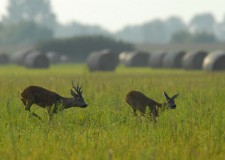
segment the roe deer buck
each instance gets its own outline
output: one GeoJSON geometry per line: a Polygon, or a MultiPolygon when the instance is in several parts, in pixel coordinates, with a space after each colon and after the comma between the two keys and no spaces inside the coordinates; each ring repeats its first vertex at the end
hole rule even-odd
{"type": "MultiPolygon", "coordinates": [[[[82,86],[79,86],[79,81],[75,87],[72,80],[72,88],[77,92],[75,93],[71,88],[71,95],[74,97],[70,98],[66,98],[61,96],[56,93],[43,88],[38,86],[30,86],[24,89],[21,94],[22,97],[21,100],[25,106],[25,110],[30,111],[31,106],[34,104],[35,104],[43,108],[47,108],[48,114],[49,114],[49,118],[51,121],[53,114],[53,113],[57,113],[59,111],[73,107],[77,107],[86,108],[87,106],[82,95],[82,89],[81,91],[82,86]]],[[[31,113],[35,116],[40,119],[41,119],[37,114],[33,113],[31,113]]]]}
{"type": "Polygon", "coordinates": [[[130,91],[126,96],[126,97],[125,101],[132,107],[134,115],[136,116],[137,115],[136,111],[139,110],[143,116],[144,115],[145,115],[147,105],[148,106],[150,110],[150,114],[152,115],[154,122],[156,122],[156,117],[158,117],[158,111],[160,107],[163,110],[167,108],[170,109],[176,109],[176,105],[174,99],[180,94],[177,94],[173,96],[170,98],[166,92],[163,92],[166,99],[166,102],[162,103],[159,103],[151,99],[146,96],[142,92],[138,91],[130,91]]]}

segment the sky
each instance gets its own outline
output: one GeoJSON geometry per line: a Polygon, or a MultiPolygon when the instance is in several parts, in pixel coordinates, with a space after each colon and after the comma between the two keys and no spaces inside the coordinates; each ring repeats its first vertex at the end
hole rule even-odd
{"type": "MultiPolygon", "coordinates": [[[[119,30],[128,25],[141,25],[141,24],[158,18],[164,20],[171,16],[178,16],[182,18],[187,24],[193,16],[197,14],[203,13],[210,12],[214,15],[217,21],[221,21],[225,16],[225,0],[51,0],[52,7],[53,11],[56,15],[59,22],[65,24],[69,23],[73,21],[89,25],[99,25],[104,28],[112,32],[115,32],[119,30]]],[[[3,15],[7,13],[8,0],[0,0],[0,20],[3,15]]]]}

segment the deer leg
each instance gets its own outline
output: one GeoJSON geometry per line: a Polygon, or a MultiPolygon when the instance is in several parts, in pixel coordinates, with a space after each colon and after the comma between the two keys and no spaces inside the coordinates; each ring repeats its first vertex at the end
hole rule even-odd
{"type": "Polygon", "coordinates": [[[54,107],[52,106],[51,105],[48,109],[49,121],[52,121],[53,113],[54,107]]]}
{"type": "Polygon", "coordinates": [[[33,102],[28,102],[25,108],[26,111],[30,111],[30,109],[33,104],[33,102]]]}
{"type": "MultiPolygon", "coordinates": [[[[28,102],[28,104],[26,106],[25,110],[30,112],[30,116],[34,116],[40,120],[42,120],[42,118],[40,116],[35,113],[31,112],[31,110],[30,109],[33,104],[34,103],[28,102]]],[[[26,102],[24,99],[23,99],[21,99],[25,106],[26,102]]]]}
{"type": "Polygon", "coordinates": [[[137,106],[134,102],[133,105],[130,104],[131,108],[132,107],[134,116],[137,116],[137,112],[136,114],[137,108],[137,106]]]}
{"type": "Polygon", "coordinates": [[[142,106],[140,106],[138,107],[140,112],[142,116],[145,116],[146,109],[145,105],[144,107],[142,106]]]}
{"type": "Polygon", "coordinates": [[[40,120],[42,120],[42,118],[38,115],[36,113],[32,112],[29,110],[31,116],[29,117],[33,116],[39,119],[40,120]]]}
{"type": "Polygon", "coordinates": [[[157,111],[155,106],[151,106],[149,107],[150,109],[150,115],[153,119],[154,123],[156,123],[157,111]]]}
{"type": "Polygon", "coordinates": [[[53,113],[57,113],[57,101],[56,103],[48,108],[49,121],[52,121],[53,115],[53,113]]]}
{"type": "Polygon", "coordinates": [[[135,108],[133,108],[133,112],[134,116],[137,116],[137,112],[136,114],[137,109],[135,108]]]}

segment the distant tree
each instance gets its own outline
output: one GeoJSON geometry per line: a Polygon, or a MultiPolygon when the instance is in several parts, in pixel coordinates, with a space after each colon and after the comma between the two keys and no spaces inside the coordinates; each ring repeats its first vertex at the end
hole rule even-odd
{"type": "Polygon", "coordinates": [[[133,43],[143,43],[144,41],[142,30],[142,26],[128,26],[126,27],[120,31],[115,34],[115,36],[117,39],[121,39],[121,40],[133,43]]]}
{"type": "Polygon", "coordinates": [[[50,0],[9,0],[8,13],[7,15],[3,17],[3,23],[6,24],[14,24],[23,21],[31,21],[43,26],[46,26],[50,28],[54,27],[57,23],[56,21],[56,17],[52,11],[51,8],[50,0]]]}
{"type": "Polygon", "coordinates": [[[197,15],[194,17],[193,18],[190,23],[190,30],[193,32],[204,32],[213,33],[213,28],[215,24],[215,20],[214,16],[210,13],[205,13],[197,15]]]}
{"type": "Polygon", "coordinates": [[[186,24],[183,22],[181,18],[174,16],[172,17],[171,17],[165,21],[165,24],[167,36],[167,41],[169,41],[170,40],[172,35],[176,32],[184,30],[188,29],[187,28],[186,24]]]}
{"type": "Polygon", "coordinates": [[[139,26],[128,26],[123,29],[115,34],[116,38],[126,41],[134,43],[168,43],[166,42],[170,41],[171,37],[173,34],[174,33],[181,30],[185,30],[187,28],[183,21],[178,17],[172,17],[165,21],[158,20],[155,20],[151,21],[139,26]]]}
{"type": "Polygon", "coordinates": [[[184,31],[179,31],[174,33],[171,38],[170,42],[179,43],[190,43],[192,40],[192,34],[187,31],[188,30],[182,30],[184,31]]]}
{"type": "Polygon", "coordinates": [[[133,44],[115,40],[111,38],[107,37],[99,36],[80,36],[76,37],[77,36],[69,38],[61,39],[53,39],[49,41],[40,43],[37,45],[37,49],[43,51],[43,52],[50,51],[54,51],[58,53],[61,53],[69,55],[70,57],[74,57],[75,61],[85,61],[90,52],[97,51],[104,49],[109,49],[113,51],[117,54],[118,54],[123,51],[129,51],[134,50],[134,48],[133,44]]]}
{"type": "Polygon", "coordinates": [[[96,26],[84,25],[76,22],[72,22],[72,23],[64,25],[60,24],[59,24],[55,30],[55,37],[64,38],[65,36],[65,38],[77,36],[94,35],[109,35],[111,34],[102,28],[98,26],[96,26]]]}
{"type": "Polygon", "coordinates": [[[222,22],[215,25],[214,29],[214,33],[216,37],[219,41],[225,41],[225,16],[224,14],[224,18],[222,22]]]}
{"type": "Polygon", "coordinates": [[[202,33],[197,33],[193,35],[192,40],[194,43],[215,43],[217,40],[214,34],[206,32],[200,32],[202,33]]]}
{"type": "Polygon", "coordinates": [[[0,31],[4,29],[4,27],[3,23],[0,22],[0,31]]]}
{"type": "Polygon", "coordinates": [[[0,44],[3,45],[7,45],[11,44],[15,45],[20,44],[34,44],[38,42],[48,40],[52,38],[53,36],[53,32],[45,27],[41,26],[38,25],[32,22],[20,22],[20,23],[9,25],[8,25],[1,30],[0,31],[0,44]]]}
{"type": "Polygon", "coordinates": [[[190,32],[186,31],[181,31],[174,33],[171,39],[171,42],[178,43],[213,43],[217,41],[217,40],[214,34],[206,32],[196,33],[191,34],[190,32]]]}
{"type": "Polygon", "coordinates": [[[152,21],[143,25],[142,27],[143,31],[142,33],[143,33],[144,42],[151,43],[165,43],[166,41],[165,36],[166,38],[166,29],[164,23],[160,20],[156,20],[152,21]]]}

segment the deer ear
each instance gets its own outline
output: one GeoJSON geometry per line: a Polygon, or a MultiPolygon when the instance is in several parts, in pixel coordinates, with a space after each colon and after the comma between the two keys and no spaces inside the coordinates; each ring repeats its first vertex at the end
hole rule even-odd
{"type": "Polygon", "coordinates": [[[73,97],[77,97],[77,94],[74,93],[72,89],[71,90],[71,94],[73,97]]]}
{"type": "Polygon", "coordinates": [[[166,92],[164,90],[163,93],[166,99],[170,99],[170,98],[166,92]]]}
{"type": "Polygon", "coordinates": [[[179,93],[175,95],[170,99],[174,99],[178,97],[177,96],[180,94],[179,93]]]}

